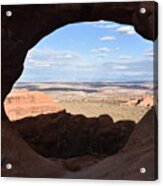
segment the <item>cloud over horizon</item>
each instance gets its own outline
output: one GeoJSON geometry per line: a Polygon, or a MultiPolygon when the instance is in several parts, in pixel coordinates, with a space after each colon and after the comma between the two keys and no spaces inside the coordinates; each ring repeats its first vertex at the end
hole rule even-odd
{"type": "Polygon", "coordinates": [[[131,35],[136,34],[135,30],[133,26],[122,26],[118,28],[117,31],[118,32],[124,34],[131,35]]]}

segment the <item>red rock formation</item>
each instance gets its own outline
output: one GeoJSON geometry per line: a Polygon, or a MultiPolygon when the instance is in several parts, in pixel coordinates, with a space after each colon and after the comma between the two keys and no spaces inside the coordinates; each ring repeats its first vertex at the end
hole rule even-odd
{"type": "Polygon", "coordinates": [[[15,90],[10,93],[7,97],[4,103],[6,112],[8,116],[11,121],[16,120],[23,119],[21,118],[39,115],[41,114],[54,113],[60,110],[62,110],[61,109],[56,101],[55,101],[46,94],[42,92],[36,91],[30,91],[23,89],[25,90],[15,90]]]}
{"type": "Polygon", "coordinates": [[[141,106],[148,107],[152,107],[154,104],[153,96],[150,96],[146,95],[148,96],[143,96],[139,98],[132,98],[128,100],[127,99],[125,100],[126,102],[121,105],[128,105],[141,106]]]}
{"type": "Polygon", "coordinates": [[[152,96],[144,96],[143,98],[138,101],[140,102],[137,102],[137,106],[153,107],[152,106],[154,105],[154,101],[152,96]]]}

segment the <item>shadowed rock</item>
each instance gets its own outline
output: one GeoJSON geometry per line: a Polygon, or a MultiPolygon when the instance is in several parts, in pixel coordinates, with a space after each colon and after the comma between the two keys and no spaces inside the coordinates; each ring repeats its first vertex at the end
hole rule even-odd
{"type": "MultiPolygon", "coordinates": [[[[136,2],[116,3],[90,3],[54,5],[28,5],[24,6],[14,5],[2,6],[2,53],[2,85],[1,89],[2,99],[2,119],[8,119],[4,110],[3,103],[7,95],[11,90],[14,83],[20,76],[23,70],[23,65],[27,52],[42,38],[51,32],[69,23],[73,23],[83,21],[94,21],[102,19],[121,23],[134,25],[136,31],[144,37],[154,41],[157,37],[157,3],[152,2],[136,2]],[[147,8],[147,13],[141,15],[139,11],[141,7],[147,8]],[[5,15],[8,10],[13,11],[13,16],[9,18],[5,15]]],[[[154,164],[155,156],[154,152],[155,148],[154,143],[154,112],[152,108],[141,121],[130,138],[128,145],[120,152],[113,156],[107,158],[96,165],[73,174],[66,174],[65,177],[74,178],[88,178],[111,179],[131,179],[154,180],[156,177],[154,164]],[[144,175],[139,173],[139,170],[142,166],[147,168],[147,173],[144,175]]],[[[2,176],[16,176],[39,177],[64,177],[61,171],[62,167],[55,165],[51,162],[35,153],[16,132],[3,121],[2,124],[2,156],[3,160],[2,169],[2,176]],[[10,172],[4,168],[6,162],[13,162],[14,167],[10,172]]],[[[44,116],[37,117],[37,122],[33,127],[28,121],[34,123],[32,118],[23,120],[23,125],[15,126],[20,133],[28,142],[33,148],[41,153],[46,149],[48,150],[55,145],[54,142],[57,141],[57,152],[62,154],[61,148],[64,143],[58,140],[60,136],[65,137],[64,133],[58,132],[60,128],[60,121],[62,128],[66,129],[68,120],[72,116],[64,113],[63,113],[57,117],[58,123],[56,117],[51,116],[51,120],[57,123],[56,125],[51,122],[47,122],[48,117],[44,116]],[[40,142],[44,147],[39,146],[40,142]]],[[[98,123],[96,120],[95,129],[91,127],[91,135],[98,128],[98,123]]],[[[92,119],[86,122],[88,125],[93,123],[96,119],[92,119]]],[[[53,154],[52,150],[46,156],[53,154]]],[[[98,150],[104,152],[106,148],[98,150]]],[[[103,139],[100,139],[99,145],[103,139]]],[[[103,138],[103,134],[99,134],[103,138]]]]}
{"type": "Polygon", "coordinates": [[[54,163],[38,154],[33,150],[31,148],[19,135],[18,133],[14,131],[11,125],[12,124],[7,121],[3,121],[2,128],[2,158],[1,166],[2,176],[9,177],[16,177],[14,176],[21,177],[59,177],[63,176],[64,172],[64,170],[63,166],[59,163],[54,163]],[[12,164],[12,169],[10,170],[6,169],[6,164],[9,164],[8,163],[12,164]]]}
{"type": "Polygon", "coordinates": [[[63,111],[55,114],[43,115],[31,118],[26,118],[19,121],[15,121],[12,127],[16,128],[25,141],[37,152],[42,155],[46,157],[53,157],[68,158],[76,156],[80,156],[88,154],[105,154],[110,155],[115,153],[124,146],[133,129],[134,129],[135,123],[132,121],[119,121],[119,123],[113,123],[111,116],[103,115],[98,118],[87,118],[82,115],[72,115],[63,111]]]}
{"type": "MultiPolygon", "coordinates": [[[[74,178],[97,179],[107,179],[124,180],[122,179],[131,180],[153,180],[157,179],[157,142],[156,138],[157,132],[157,124],[156,113],[153,107],[141,120],[136,126],[134,130],[128,140],[128,142],[123,149],[116,154],[112,156],[108,157],[96,164],[75,173],[69,173],[64,177],[69,178],[74,178]],[[146,170],[146,174],[140,174],[140,170],[143,166],[146,170]]],[[[119,122],[119,125],[126,123],[124,122],[119,122]]]]}

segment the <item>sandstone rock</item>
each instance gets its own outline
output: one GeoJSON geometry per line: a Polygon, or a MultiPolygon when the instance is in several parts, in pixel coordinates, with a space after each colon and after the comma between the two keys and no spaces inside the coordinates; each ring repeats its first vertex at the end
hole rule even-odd
{"type": "Polygon", "coordinates": [[[144,96],[139,102],[137,105],[140,106],[152,107],[154,105],[154,101],[152,96],[144,96]]]}
{"type": "MultiPolygon", "coordinates": [[[[157,2],[139,2],[131,3],[127,2],[126,6],[121,3],[111,3],[107,4],[103,3],[90,3],[54,5],[31,5],[27,6],[7,5],[2,5],[2,104],[4,101],[6,96],[11,90],[14,83],[20,76],[23,70],[23,63],[27,52],[42,38],[54,30],[69,23],[73,23],[81,21],[94,21],[102,19],[119,22],[120,23],[131,24],[135,26],[135,30],[147,39],[154,40],[157,38],[157,2]],[[146,7],[149,13],[141,15],[139,11],[141,7],[146,7]],[[6,16],[6,11],[11,9],[14,13],[11,19],[6,16]]],[[[80,172],[68,175],[68,174],[64,177],[77,178],[121,179],[132,179],[153,180],[156,178],[154,170],[154,117],[153,110],[151,110],[142,120],[132,135],[127,146],[119,153],[106,159],[98,164],[80,172]],[[138,170],[143,166],[147,168],[147,174],[140,174],[138,170]]],[[[3,141],[5,141],[2,146],[3,159],[14,163],[15,167],[11,172],[5,170],[2,164],[2,176],[16,176],[39,177],[58,177],[62,175],[59,166],[53,164],[44,158],[35,153],[19,136],[12,128],[2,123],[3,128],[3,141]],[[15,160],[16,156],[20,158],[15,160]]],[[[44,136],[43,142],[46,141],[45,134],[48,135],[50,131],[46,125],[48,133],[44,133],[44,125],[47,122],[42,117],[38,119],[38,124],[43,125],[42,128],[41,134],[38,132],[40,139],[44,136]]],[[[6,120],[7,116],[2,105],[2,118],[6,120]]],[[[35,131],[33,131],[33,141],[35,141],[35,131]]],[[[31,120],[26,120],[26,124],[30,124],[31,120]]],[[[52,121],[56,121],[55,117],[51,116],[52,121]]],[[[34,130],[33,124],[29,130],[34,130]]],[[[51,133],[51,139],[54,138],[53,133],[51,133]]],[[[51,125],[55,128],[56,125],[51,125]]],[[[33,142],[28,144],[34,144],[33,142]]],[[[23,134],[23,129],[21,131],[23,134]]]]}
{"type": "Polygon", "coordinates": [[[144,96],[137,98],[131,98],[124,103],[122,104],[124,105],[128,105],[141,106],[148,107],[152,107],[154,104],[153,96],[152,96],[146,95],[148,96],[144,96]]]}
{"type": "Polygon", "coordinates": [[[75,173],[67,173],[64,177],[68,178],[72,178],[83,179],[81,178],[90,179],[107,179],[124,180],[122,179],[131,180],[153,180],[157,179],[157,168],[158,164],[157,159],[157,142],[156,138],[157,128],[157,124],[156,113],[153,107],[142,119],[136,126],[127,143],[124,148],[120,150],[117,154],[106,158],[98,163],[75,173]],[[146,168],[146,173],[141,175],[140,170],[141,166],[142,167],[146,168]]]}
{"type": "Polygon", "coordinates": [[[55,162],[55,163],[41,156],[31,149],[29,145],[22,139],[16,131],[14,131],[9,121],[3,121],[2,126],[2,142],[3,140],[1,155],[1,172],[2,176],[9,177],[52,177],[54,178],[63,176],[64,172],[64,167],[59,163],[55,162]],[[6,169],[6,164],[9,164],[8,163],[12,164],[12,169],[10,170],[6,169]]]}
{"type": "Polygon", "coordinates": [[[135,123],[131,121],[126,121],[121,124],[114,124],[112,119],[110,116],[104,115],[97,118],[87,118],[82,115],[72,115],[64,111],[58,113],[43,115],[31,118],[26,118],[22,120],[16,121],[13,123],[13,127],[16,128],[25,141],[37,152],[42,155],[46,157],[52,157],[67,158],[91,154],[105,154],[109,155],[114,153],[124,146],[133,129],[134,129],[135,123]]]}
{"type": "Polygon", "coordinates": [[[60,105],[46,94],[42,92],[36,91],[30,91],[23,89],[25,90],[15,90],[10,93],[7,97],[4,103],[6,112],[8,116],[11,121],[21,119],[25,117],[34,116],[41,114],[53,113],[58,111],[62,108],[58,106],[60,105]]]}

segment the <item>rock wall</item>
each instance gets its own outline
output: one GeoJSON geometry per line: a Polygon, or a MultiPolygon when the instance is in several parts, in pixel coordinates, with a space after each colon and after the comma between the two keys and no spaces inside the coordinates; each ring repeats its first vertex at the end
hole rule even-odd
{"type": "Polygon", "coordinates": [[[57,102],[55,101],[50,97],[42,92],[38,91],[29,91],[24,89],[18,90],[19,89],[12,91],[6,98],[4,104],[6,113],[10,120],[10,121],[22,119],[22,118],[34,116],[42,114],[53,113],[57,112],[61,110],[61,108],[57,102]]]}
{"type": "Polygon", "coordinates": [[[78,172],[74,173],[69,173],[64,176],[67,178],[72,178],[83,179],[81,178],[90,179],[113,179],[120,180],[124,179],[128,180],[153,180],[157,179],[157,170],[158,166],[157,157],[157,120],[155,110],[153,107],[141,120],[136,126],[127,143],[124,148],[114,155],[106,158],[102,161],[88,168],[86,168],[78,172]],[[146,173],[142,174],[140,172],[140,168],[146,168],[146,173]]]}
{"type": "Polygon", "coordinates": [[[120,150],[126,143],[129,137],[135,126],[135,122],[127,120],[114,123],[111,117],[107,115],[102,115],[97,118],[88,118],[83,115],[72,115],[63,111],[60,112],[46,115],[42,115],[35,117],[27,118],[17,121],[13,122],[13,126],[19,133],[26,142],[38,153],[46,157],[68,158],[77,156],[90,155],[103,155],[110,155],[114,154],[120,150]]]}
{"type": "MultiPolygon", "coordinates": [[[[1,57],[2,65],[2,85],[1,89],[2,103],[2,119],[7,119],[4,109],[3,103],[7,95],[11,90],[13,85],[22,73],[24,60],[29,49],[30,49],[42,38],[51,32],[67,24],[85,21],[94,21],[103,19],[120,23],[134,25],[136,31],[145,38],[154,41],[157,37],[157,3],[152,1],[147,2],[100,3],[62,4],[46,5],[3,5],[1,13],[2,23],[2,48],[2,59],[1,57]],[[140,14],[139,10],[142,6],[148,10],[145,14],[140,14]],[[10,17],[5,16],[8,10],[12,11],[12,16],[10,17]]],[[[64,177],[70,178],[82,178],[115,179],[132,179],[153,180],[157,178],[157,164],[156,160],[157,150],[157,146],[155,138],[156,130],[157,126],[154,117],[153,109],[151,109],[141,121],[136,128],[131,136],[127,145],[122,151],[114,156],[110,157],[94,166],[75,174],[67,173],[64,177]],[[147,174],[140,174],[139,169],[144,165],[147,169],[147,174]],[[121,170],[119,166],[123,167],[121,170]]],[[[38,177],[63,177],[62,168],[61,166],[53,163],[34,152],[26,142],[21,138],[8,121],[3,120],[2,125],[2,176],[15,176],[38,177]],[[13,163],[13,169],[9,171],[5,167],[6,163],[13,163]]]]}
{"type": "MultiPolygon", "coordinates": [[[[2,15],[2,56],[2,104],[7,95],[11,90],[13,85],[18,78],[21,74],[23,70],[23,65],[25,57],[29,49],[33,47],[39,40],[51,32],[67,24],[72,23],[84,21],[94,21],[103,19],[120,23],[134,25],[136,31],[146,39],[155,40],[157,37],[157,3],[152,1],[150,2],[136,2],[128,3],[130,2],[116,3],[91,3],[69,4],[38,5],[3,5],[1,13],[2,15]],[[147,12],[144,14],[140,14],[140,8],[143,7],[147,9],[147,12]],[[12,17],[6,17],[6,11],[12,11],[12,17]]],[[[2,107],[2,118],[7,118],[3,105],[2,107]]]]}

